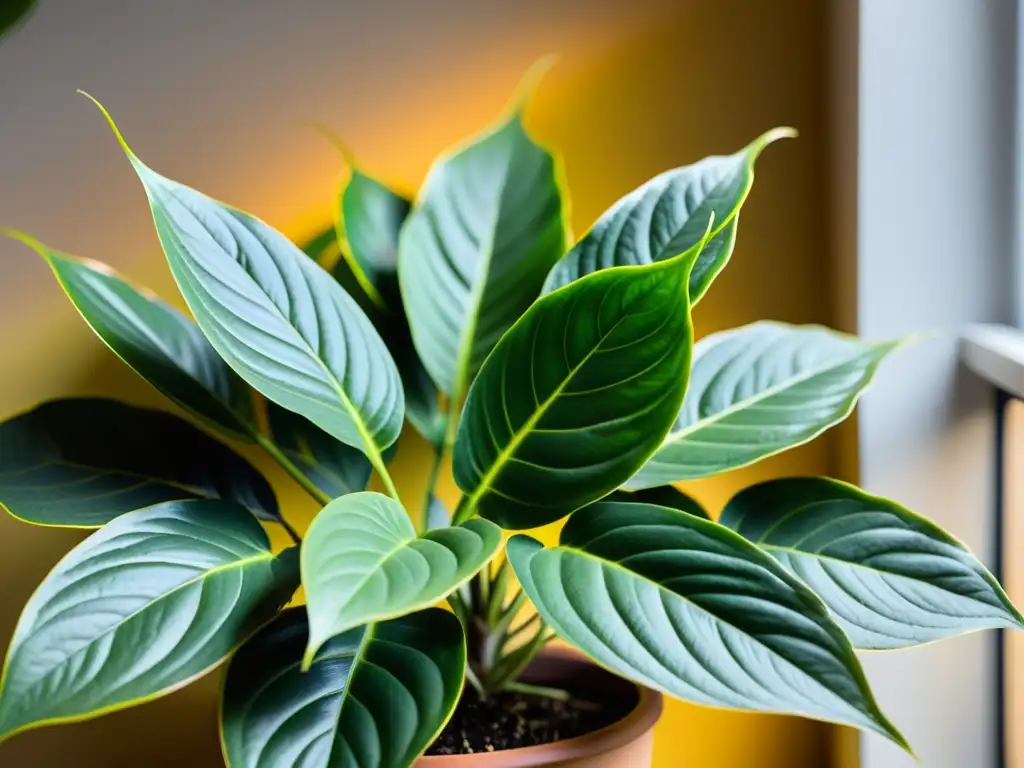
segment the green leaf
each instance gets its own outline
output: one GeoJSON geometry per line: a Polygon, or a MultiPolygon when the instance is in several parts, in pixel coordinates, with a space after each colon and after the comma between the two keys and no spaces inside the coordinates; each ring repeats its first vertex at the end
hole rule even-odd
{"type": "Polygon", "coordinates": [[[465,641],[458,619],[444,610],[433,608],[368,627],[357,627],[327,642],[306,672],[301,672],[301,661],[308,638],[306,615],[303,609],[289,609],[244,645],[229,665],[221,712],[222,743],[228,768],[322,768],[407,768],[436,739],[455,707],[461,692],[466,661],[465,641]]]}
{"type": "Polygon", "coordinates": [[[474,519],[457,526],[433,530],[417,536],[406,512],[399,503],[378,493],[364,492],[344,496],[328,504],[316,517],[308,530],[301,553],[302,577],[309,612],[310,640],[305,659],[309,662],[326,641],[356,626],[399,616],[429,606],[445,598],[492,559],[502,546],[501,530],[485,520],[474,519]]]}
{"type": "Polygon", "coordinates": [[[101,398],[72,398],[50,401],[0,424],[0,502],[16,517],[34,524],[87,528],[98,527],[127,512],[162,502],[208,496],[241,503],[263,520],[281,521],[278,505],[269,483],[255,468],[224,445],[174,415],[101,398]]]}
{"type": "Polygon", "coordinates": [[[538,300],[501,340],[471,387],[457,434],[453,457],[454,478],[466,497],[465,508],[510,529],[526,529],[549,523],[611,492],[632,476],[661,443],[682,403],[690,362],[692,331],[686,288],[689,272],[702,244],[676,259],[641,266],[602,270],[538,300]]]}
{"type": "Polygon", "coordinates": [[[875,650],[904,648],[990,627],[1024,629],[1024,619],[991,574],[961,543],[934,524],[891,501],[868,494],[848,484],[824,478],[807,477],[778,480],[756,485],[739,493],[726,505],[720,520],[773,556],[823,598],[856,647],[875,650]]]}
{"type": "Polygon", "coordinates": [[[508,542],[508,557],[521,584],[545,621],[563,638],[606,667],[634,681],[696,703],[737,709],[794,714],[850,725],[879,733],[906,748],[905,740],[879,710],[851,645],[820,600],[772,559],[732,531],[689,514],[646,504],[600,502],[574,514],[564,526],[558,547],[546,548],[527,536],[517,535],[508,542]]]}
{"type": "Polygon", "coordinates": [[[529,75],[513,112],[493,128],[437,161],[428,175],[416,205],[403,228],[399,244],[399,278],[416,348],[433,381],[456,403],[460,403],[472,379],[495,344],[538,296],[546,274],[564,250],[567,242],[566,206],[559,185],[556,159],[528,136],[522,122],[522,109],[540,70],[529,75]]]}
{"type": "Polygon", "coordinates": [[[380,337],[355,301],[323,270],[280,233],[259,220],[151,171],[131,152],[104,109],[111,126],[146,189],[160,241],[176,281],[205,335],[225,361],[246,381],[272,401],[303,416],[339,440],[364,452],[375,467],[383,467],[381,452],[397,440],[403,420],[403,396],[399,374],[380,337]]]}
{"type": "Polygon", "coordinates": [[[659,486],[630,492],[618,491],[614,492],[607,497],[607,501],[616,501],[649,504],[666,507],[691,514],[707,520],[712,519],[703,506],[696,500],[673,486],[659,486]]]}
{"type": "Polygon", "coordinates": [[[0,228],[0,233],[19,240],[35,250],[47,262],[69,299],[98,337],[134,371],[181,407],[209,425],[239,439],[250,441],[257,430],[250,389],[223,361],[191,320],[146,290],[134,287],[105,264],[60,253],[21,233],[0,228]]]}
{"type": "Polygon", "coordinates": [[[870,343],[817,326],[794,326],[772,322],[760,322],[708,336],[695,344],[689,387],[682,409],[663,445],[625,487],[644,488],[709,476],[750,464],[809,441],[848,416],[884,358],[904,342],[870,343]]]}
{"type": "Polygon", "coordinates": [[[148,701],[179,688],[215,667],[290,598],[298,583],[294,549],[276,558],[260,525],[243,507],[217,500],[198,500],[163,504],[121,516],[77,546],[49,574],[26,605],[11,641],[0,687],[0,741],[20,731],[48,724],[78,721],[148,701]]]}
{"type": "Polygon", "coordinates": [[[273,403],[268,403],[268,421],[273,441],[298,468],[322,491],[329,497],[333,498],[364,490],[371,476],[372,468],[369,461],[362,452],[335,439],[304,418],[273,403]]]}
{"type": "Polygon", "coordinates": [[[0,39],[23,24],[36,6],[35,0],[3,0],[0,4],[0,39]]]}
{"type": "Polygon", "coordinates": [[[714,215],[715,224],[710,241],[691,271],[689,287],[691,305],[696,305],[730,257],[735,243],[738,214],[753,184],[755,161],[766,146],[781,138],[796,136],[791,128],[777,128],[766,133],[738,152],[727,156],[711,156],[691,165],[662,173],[618,201],[600,217],[587,234],[552,269],[545,282],[544,291],[549,292],[595,271],[615,266],[646,264],[674,257],[688,250],[701,240],[710,216],[714,215]]]}

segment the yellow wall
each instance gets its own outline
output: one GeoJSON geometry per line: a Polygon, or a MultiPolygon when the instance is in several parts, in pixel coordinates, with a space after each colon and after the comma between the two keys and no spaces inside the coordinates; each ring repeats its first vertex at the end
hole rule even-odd
{"type": "MultiPolygon", "coordinates": [[[[553,40],[542,18],[507,29],[480,60],[457,61],[425,84],[410,70],[408,87],[378,95],[378,110],[320,112],[307,90],[306,109],[294,116],[326,118],[343,131],[370,168],[413,190],[436,152],[493,119],[526,64],[555,47],[564,57],[542,86],[529,119],[538,136],[563,151],[571,189],[574,225],[579,233],[614,199],[658,172],[708,154],[733,151],[770,126],[789,123],[801,130],[801,139],[772,147],[760,161],[754,193],[744,212],[735,259],[696,312],[698,335],[766,317],[799,323],[831,321],[823,194],[823,5],[815,0],[703,0],[684,3],[648,3],[641,17],[604,13],[589,21],[581,4],[578,29],[553,40]]],[[[192,687],[146,706],[89,723],[28,733],[0,747],[0,765],[53,767],[219,766],[215,710],[217,674],[192,687]]],[[[42,398],[74,393],[107,393],[150,405],[161,401],[91,338],[45,277],[39,278],[29,300],[14,294],[12,272],[0,273],[0,319],[16,332],[3,334],[0,350],[19,375],[4,377],[0,413],[23,408],[42,398]]],[[[725,712],[671,702],[658,728],[656,762],[659,768],[795,767],[823,765],[830,748],[830,728],[796,719],[725,712]]],[[[323,220],[335,165],[331,151],[313,139],[300,141],[242,145],[258,162],[240,172],[238,159],[211,161],[216,171],[240,175],[210,190],[299,235],[323,220]]],[[[117,209],[103,209],[99,227],[79,226],[83,242],[146,242],[131,258],[88,250],[77,241],[59,240],[54,245],[111,261],[166,293],[171,285],[149,234],[141,195],[100,129],[85,134],[105,165],[126,173],[110,176],[117,209]],[[114,214],[132,236],[110,233],[114,214]]],[[[0,637],[7,637],[34,585],[79,534],[29,528],[0,517],[0,637]]],[[[722,478],[694,483],[689,489],[714,510],[746,483],[784,473],[824,473],[834,467],[835,444],[828,439],[722,478]]],[[[418,440],[406,440],[397,460],[399,482],[416,499],[427,459],[418,440]]],[[[270,468],[290,512],[304,525],[316,508],[270,468]]],[[[180,173],[169,151],[158,170],[203,187],[203,168],[180,173]]],[[[146,158],[145,124],[135,129],[120,116],[128,138],[146,158]]],[[[180,116],[171,109],[167,114],[194,129],[219,115],[180,116]]],[[[0,270],[11,269],[15,251],[2,245],[0,270]]],[[[45,270],[18,251],[18,270],[45,270]]],[[[77,190],[82,205],[90,204],[88,188],[77,190]]],[[[245,137],[246,121],[232,127],[245,137]]],[[[457,495],[446,479],[449,502],[457,495]]],[[[88,84],[103,98],[102,84],[88,84]]]]}

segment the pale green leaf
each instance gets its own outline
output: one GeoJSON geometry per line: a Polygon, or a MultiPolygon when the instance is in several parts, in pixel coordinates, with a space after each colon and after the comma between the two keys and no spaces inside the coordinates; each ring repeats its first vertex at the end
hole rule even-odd
{"type": "Polygon", "coordinates": [[[556,159],[529,137],[522,123],[523,98],[511,113],[495,127],[438,160],[431,169],[416,204],[403,229],[399,243],[398,274],[416,348],[431,377],[445,394],[459,402],[491,349],[539,294],[546,274],[567,245],[564,195],[558,184],[556,159]]]}
{"type": "Polygon", "coordinates": [[[767,482],[748,488],[733,498],[724,509],[720,521],[774,556],[823,599],[857,648],[877,650],[904,648],[978,630],[993,628],[1024,629],[1024,619],[991,574],[961,543],[935,525],[892,501],[868,494],[848,484],[824,478],[800,477],[767,482]]]}
{"type": "Polygon", "coordinates": [[[794,326],[773,322],[759,322],[736,329],[713,334],[695,344],[689,387],[680,413],[662,446],[627,484],[627,488],[645,488],[713,475],[750,464],[809,441],[849,415],[883,359],[903,343],[899,341],[871,343],[817,326],[794,326]]]}
{"type": "Polygon", "coordinates": [[[290,598],[298,583],[294,549],[276,558],[260,525],[244,508],[217,499],[167,503],[123,515],[78,545],[46,577],[25,607],[10,644],[0,688],[0,741],[24,729],[48,724],[78,721],[141,703],[173,691],[215,667],[290,598]]]}
{"type": "Polygon", "coordinates": [[[507,553],[522,586],[546,622],[562,637],[604,666],[636,682],[698,704],[748,710],[794,714],[850,725],[876,732],[906,747],[901,735],[879,710],[851,645],[817,596],[766,554],[722,526],[676,510],[645,504],[601,502],[574,513],[562,530],[559,546],[547,549],[523,534],[510,539],[507,553]]]}
{"type": "Polygon", "coordinates": [[[713,216],[715,222],[710,241],[695,264],[689,279],[690,304],[695,306],[730,258],[735,243],[739,211],[752,187],[755,161],[766,146],[781,138],[796,135],[792,129],[778,128],[764,134],[742,150],[731,155],[708,157],[694,164],[662,173],[618,201],[604,213],[587,233],[552,269],[545,282],[544,291],[549,292],[595,271],[615,266],[647,264],[674,257],[690,249],[702,239],[708,220],[713,216]]]}
{"type": "Polygon", "coordinates": [[[474,519],[459,525],[432,530],[418,536],[405,510],[396,501],[378,493],[364,492],[344,496],[328,504],[314,519],[304,540],[301,559],[303,584],[309,612],[310,638],[306,659],[310,661],[325,642],[353,627],[398,616],[430,606],[446,597],[491,560],[502,546],[501,529],[486,520],[474,519]]]}
{"type": "Polygon", "coordinates": [[[364,452],[376,468],[383,466],[381,452],[395,442],[401,429],[404,411],[402,387],[398,372],[379,335],[361,309],[326,272],[277,231],[257,219],[152,171],[133,154],[118,134],[118,139],[146,189],[158,234],[171,270],[198,324],[223,359],[254,388],[279,405],[305,417],[337,439],[364,452]]]}

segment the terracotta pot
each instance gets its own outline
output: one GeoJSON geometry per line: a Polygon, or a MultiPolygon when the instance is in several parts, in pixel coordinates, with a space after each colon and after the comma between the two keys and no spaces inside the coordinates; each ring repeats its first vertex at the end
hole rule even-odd
{"type": "Polygon", "coordinates": [[[595,691],[605,698],[624,696],[635,698],[639,689],[639,700],[633,710],[622,719],[604,728],[582,736],[532,747],[466,755],[421,757],[415,764],[415,768],[648,768],[652,762],[653,727],[661,715],[663,703],[660,693],[634,685],[600,668],[575,651],[562,648],[550,648],[540,655],[523,676],[524,682],[556,686],[574,686],[595,691]]]}

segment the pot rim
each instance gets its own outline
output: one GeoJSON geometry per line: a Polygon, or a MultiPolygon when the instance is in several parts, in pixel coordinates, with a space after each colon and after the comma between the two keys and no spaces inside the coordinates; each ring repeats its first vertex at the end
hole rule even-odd
{"type": "MultiPolygon", "coordinates": [[[[637,704],[625,717],[602,728],[576,737],[538,745],[497,751],[457,755],[433,755],[420,757],[415,764],[416,768],[439,768],[456,763],[467,768],[534,768],[553,764],[552,760],[576,760],[593,757],[616,750],[636,740],[653,727],[663,712],[663,698],[661,693],[641,685],[631,683],[640,692],[637,704]]],[[[585,663],[612,674],[575,649],[564,647],[550,647],[543,652],[542,656],[558,661],[585,663]]]]}

